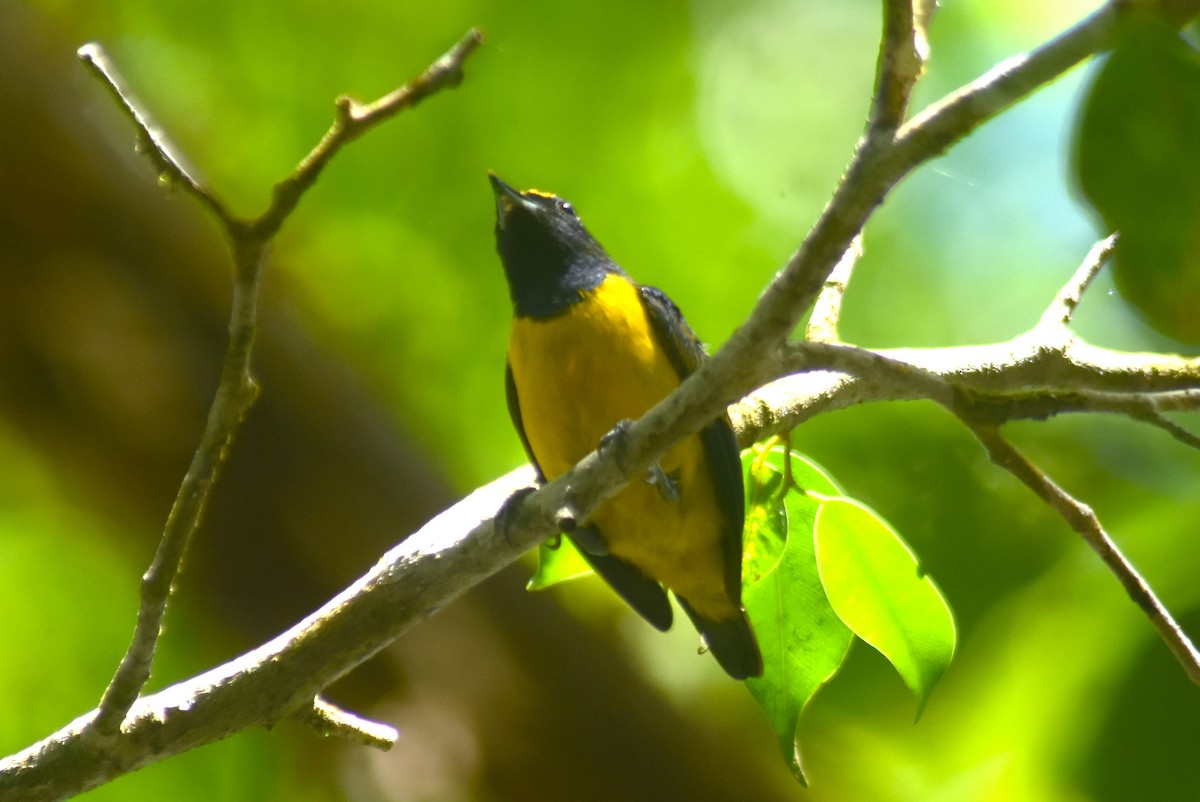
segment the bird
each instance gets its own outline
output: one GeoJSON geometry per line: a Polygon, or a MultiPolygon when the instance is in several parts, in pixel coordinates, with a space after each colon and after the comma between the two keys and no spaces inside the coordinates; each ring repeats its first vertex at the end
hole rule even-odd
{"type": "MultiPolygon", "coordinates": [[[[587,230],[569,201],[539,190],[519,191],[488,171],[496,202],[496,244],[514,307],[505,374],[507,408],[540,484],[558,478],[594,449],[622,441],[625,427],[678,387],[707,358],[701,344],[675,304],[660,290],[634,282],[587,230]]],[[[762,675],[761,651],[740,598],[744,494],[738,444],[725,414],[671,448],[644,478],[636,477],[568,535],[593,569],[644,619],[662,632],[670,628],[674,614],[666,591],[670,589],[725,673],[738,680],[762,675]]]]}

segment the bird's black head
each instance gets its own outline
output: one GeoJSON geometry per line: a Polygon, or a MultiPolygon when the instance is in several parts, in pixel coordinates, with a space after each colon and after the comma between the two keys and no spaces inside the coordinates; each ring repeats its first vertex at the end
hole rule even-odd
{"type": "Polygon", "coordinates": [[[520,192],[489,172],[497,206],[496,236],[498,252],[505,270],[516,315],[540,318],[554,317],[581,299],[582,293],[599,285],[607,273],[620,271],[602,247],[585,228],[571,205],[559,197],[534,190],[520,192]]]}

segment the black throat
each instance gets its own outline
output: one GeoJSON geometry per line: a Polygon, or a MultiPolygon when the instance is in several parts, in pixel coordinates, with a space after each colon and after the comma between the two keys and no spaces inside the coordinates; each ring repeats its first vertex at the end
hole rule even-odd
{"type": "Polygon", "coordinates": [[[602,247],[585,228],[569,204],[557,197],[533,192],[518,193],[497,179],[492,179],[498,190],[497,249],[505,271],[515,312],[518,316],[546,319],[560,314],[582,299],[583,295],[599,286],[607,274],[621,272],[602,247]]]}
{"type": "Polygon", "coordinates": [[[543,319],[557,316],[582,299],[585,293],[599,286],[609,272],[613,272],[616,266],[605,253],[573,252],[555,247],[550,243],[518,237],[501,236],[498,240],[498,249],[505,271],[515,315],[543,319]]]}

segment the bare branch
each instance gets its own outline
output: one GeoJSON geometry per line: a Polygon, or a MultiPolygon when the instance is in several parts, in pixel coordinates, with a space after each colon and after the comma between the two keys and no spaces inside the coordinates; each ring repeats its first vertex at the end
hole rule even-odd
{"type": "Polygon", "coordinates": [[[254,399],[257,390],[249,374],[249,361],[256,323],[257,295],[264,243],[241,243],[244,228],[228,214],[223,204],[183,168],[171,145],[124,83],[100,46],[93,44],[80,49],[79,56],[112,91],[137,128],[142,149],[159,170],[181,182],[219,218],[233,242],[237,263],[230,328],[230,341],[223,363],[221,380],[208,414],[205,429],[172,507],[154,557],[141,582],[141,601],[132,641],[104,693],[98,713],[92,725],[99,735],[116,734],[123,718],[149,679],[154,655],[171,588],[191,536],[196,527],[225,446],[254,399]]]}
{"type": "Polygon", "coordinates": [[[90,712],[35,745],[0,761],[0,798],[8,802],[57,799],[92,788],[136,769],[251,728],[298,716],[310,719],[316,693],[358,665],[474,585],[515,560],[553,530],[553,511],[561,502],[570,474],[526,498],[518,526],[498,537],[491,518],[509,495],[533,481],[533,471],[526,466],[494,481],[443,512],[382,557],[369,572],[294,627],[251,652],[189,680],[136,700],[116,737],[96,737],[92,724],[99,710],[90,712]]]}
{"type": "Polygon", "coordinates": [[[1128,12],[1128,3],[1108,2],[1100,9],[1054,39],[1028,53],[1013,57],[1001,63],[973,82],[931,105],[898,131],[895,157],[900,164],[913,165],[940,153],[1022,98],[1065,73],[1106,46],[1113,27],[1120,15],[1128,12]]]}
{"type": "Polygon", "coordinates": [[[357,113],[351,101],[339,101],[339,108],[348,109],[322,141],[287,180],[277,186],[273,203],[260,219],[247,224],[232,217],[210,190],[190,175],[164,135],[130,91],[99,45],[92,44],[79,49],[80,58],[110,89],[137,128],[144,151],[161,172],[182,183],[218,217],[230,241],[235,267],[229,343],[223,362],[221,377],[201,438],[168,517],[156,554],[142,579],[140,606],[132,642],[106,689],[92,726],[99,736],[114,735],[149,678],[154,654],[174,579],[200,517],[226,446],[258,393],[250,371],[251,351],[257,327],[257,299],[266,251],[272,237],[303,194],[314,183],[323,165],[355,136],[441,89],[456,85],[461,78],[462,61],[480,44],[480,34],[473,30],[451,50],[406,86],[357,113]]]}
{"type": "Polygon", "coordinates": [[[137,151],[144,154],[152,163],[158,174],[160,182],[181,185],[205,205],[226,227],[234,220],[225,206],[196,175],[164,131],[132,93],[121,74],[100,44],[93,42],[78,49],[77,54],[89,71],[106,85],[122,109],[135,125],[138,137],[137,151]]]}
{"type": "Polygon", "coordinates": [[[1160,427],[1190,447],[1196,436],[1163,416],[1163,412],[1200,410],[1200,358],[1160,354],[1129,353],[1102,348],[1068,337],[1067,341],[1040,325],[1007,343],[942,348],[870,350],[848,344],[803,342],[789,344],[774,363],[775,371],[763,385],[729,408],[743,446],[793,427],[818,414],[872,401],[931,400],[958,415],[993,425],[1019,419],[1043,419],[1062,414],[1083,412],[1119,414],[1160,427]]]}
{"type": "Polygon", "coordinates": [[[912,0],[885,0],[884,5],[884,17],[873,104],[868,125],[868,137],[873,141],[889,141],[905,119],[912,90],[923,70],[928,56],[928,45],[925,35],[925,26],[932,11],[932,3],[926,4],[912,0]],[[922,5],[920,9],[915,8],[916,3],[922,5]]]}
{"type": "MultiPolygon", "coordinates": [[[[557,531],[559,510],[570,509],[575,518],[585,520],[609,485],[620,485],[622,472],[593,453],[568,474],[524,498],[502,535],[487,520],[505,500],[534,479],[528,466],[481,489],[410,536],[359,581],[287,633],[240,659],[136,702],[123,726],[121,739],[87,739],[82,733],[96,713],[88,714],[55,735],[0,763],[0,795],[7,799],[48,799],[55,795],[30,791],[43,782],[84,783],[73,787],[87,788],[142,765],[243,730],[291,716],[308,717],[315,693],[479,581],[508,564],[541,539],[557,531]]],[[[774,425],[777,432],[802,417],[865,402],[933,397],[963,403],[950,389],[962,376],[952,369],[940,375],[925,365],[942,364],[936,354],[904,366],[886,352],[877,354],[850,346],[809,343],[796,350],[796,359],[836,365],[849,372],[811,371],[768,384],[731,411],[743,442],[755,436],[753,427],[774,425]]],[[[1200,392],[1179,391],[1168,394],[1174,408],[1200,407],[1200,392]]],[[[1020,360],[998,374],[1021,380],[1020,360]]],[[[956,353],[949,365],[967,360],[963,349],[929,349],[956,353]]],[[[977,422],[972,425],[982,430],[994,428],[977,422]]]]}
{"type": "Polygon", "coordinates": [[[1039,321],[1039,327],[1060,327],[1068,325],[1087,288],[1113,253],[1119,236],[1115,233],[1093,245],[1077,271],[1055,297],[1039,321]]]}
{"type": "Polygon", "coordinates": [[[346,96],[337,98],[334,123],[314,148],[300,163],[290,176],[275,186],[271,207],[253,224],[259,236],[267,238],[273,236],[307,190],[317,179],[325,167],[341,148],[375,126],[444,89],[456,87],[463,80],[463,63],[483,42],[482,32],[472,28],[465,36],[421,74],[396,90],[370,103],[362,104],[346,96]]]}
{"type": "Polygon", "coordinates": [[[784,354],[785,363],[791,365],[793,370],[806,371],[811,369],[839,371],[860,377],[868,377],[873,381],[949,406],[954,402],[954,386],[947,378],[913,363],[894,359],[883,353],[848,345],[819,343],[804,341],[789,345],[784,354]]]}
{"type": "Polygon", "coordinates": [[[309,725],[320,734],[327,737],[334,736],[386,751],[394,745],[399,736],[398,731],[392,726],[362,718],[340,708],[319,696],[313,700],[312,706],[298,711],[295,717],[300,721],[309,725]]]}
{"type": "Polygon", "coordinates": [[[1192,681],[1200,686],[1200,653],[1148,584],[1110,538],[1092,509],[1071,496],[1028,460],[992,426],[968,424],[987,449],[993,462],[1011,473],[1057,512],[1085,541],[1100,557],[1122,584],[1133,601],[1142,609],[1192,681]]]}
{"type": "Polygon", "coordinates": [[[1182,444],[1195,449],[1200,449],[1200,436],[1168,418],[1158,409],[1156,404],[1148,402],[1143,409],[1135,410],[1128,413],[1131,417],[1162,429],[1182,444]]]}
{"type": "Polygon", "coordinates": [[[852,271],[863,253],[861,236],[854,239],[824,283],[821,291],[813,305],[813,310],[806,328],[805,339],[818,342],[835,343],[840,341],[838,326],[842,305],[852,271]]]}

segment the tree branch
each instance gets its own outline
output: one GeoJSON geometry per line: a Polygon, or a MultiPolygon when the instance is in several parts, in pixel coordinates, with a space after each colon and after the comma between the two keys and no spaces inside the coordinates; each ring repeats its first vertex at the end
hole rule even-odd
{"type": "Polygon", "coordinates": [[[868,124],[868,138],[872,140],[891,140],[897,130],[904,121],[912,91],[924,68],[928,55],[928,43],[924,33],[935,4],[922,0],[885,0],[884,5],[884,17],[873,104],[868,124]]]}
{"type": "Polygon", "coordinates": [[[805,339],[818,342],[833,343],[841,342],[838,327],[842,305],[849,281],[854,268],[863,253],[861,236],[855,238],[829,275],[815,301],[805,332],[805,339]]]}
{"type": "Polygon", "coordinates": [[[133,95],[123,77],[99,43],[89,43],[78,49],[77,54],[88,70],[106,86],[134,125],[137,133],[137,151],[145,155],[157,170],[160,183],[182,186],[211,211],[226,228],[234,225],[234,218],[225,206],[198,177],[163,129],[153,119],[149,112],[133,95]]]}
{"type": "Polygon", "coordinates": [[[296,713],[296,719],[307,724],[321,735],[339,737],[386,751],[394,745],[399,736],[398,731],[392,726],[364,719],[340,708],[317,695],[310,707],[303,708],[296,713]]]}
{"type": "MultiPolygon", "coordinates": [[[[675,442],[705,426],[729,404],[781,375],[786,340],[810,307],[835,266],[889,192],[913,169],[937,156],[1021,98],[1052,81],[1104,47],[1116,21],[1129,11],[1129,4],[1115,0],[1059,36],[1025,55],[1013,58],[934,105],[900,128],[892,142],[864,137],[833,197],[798,249],[760,297],[751,314],[722,347],[681,387],[630,427],[627,454],[632,472],[644,471],[675,442]]],[[[1148,0],[1148,5],[1186,6],[1187,17],[1200,13],[1200,0],[1148,0]]]]}
{"type": "Polygon", "coordinates": [[[299,164],[290,176],[275,185],[271,207],[251,226],[258,237],[271,238],[295,207],[301,197],[317,179],[325,167],[341,148],[372,128],[439,91],[458,86],[463,80],[463,63],[483,42],[482,32],[473,28],[449,50],[419,75],[398,89],[370,103],[362,104],[347,96],[341,96],[336,100],[334,123],[314,148],[299,164]]]}
{"type": "MultiPolygon", "coordinates": [[[[583,519],[599,501],[587,495],[613,477],[620,482],[620,470],[593,454],[565,476],[527,496],[501,536],[489,519],[512,493],[533,483],[532,469],[525,467],[488,484],[428,523],[381,559],[370,572],[295,627],[243,657],[135,702],[118,738],[102,743],[80,737],[97,712],[89,713],[38,744],[0,762],[0,795],[16,800],[56,798],[64,787],[83,790],[149,763],[255,726],[264,726],[289,717],[311,719],[316,693],[486,577],[511,563],[541,539],[557,531],[556,515],[570,504],[583,519]],[[590,474],[600,479],[581,483],[590,474]]],[[[945,394],[965,376],[960,369],[968,348],[908,350],[914,366],[898,364],[888,352],[874,353],[849,346],[806,344],[801,352],[810,364],[820,359],[852,372],[813,370],[768,384],[730,409],[743,443],[762,437],[770,427],[781,431],[810,416],[864,402],[938,397],[939,403],[975,403],[945,394]]],[[[1020,354],[1007,365],[989,364],[990,386],[996,388],[1006,380],[1027,393],[1020,354]]],[[[1200,409],[1200,392],[1193,392],[1176,405],[1200,409]]],[[[1191,367],[1192,382],[1200,385],[1200,366],[1191,367]]],[[[972,423],[973,429],[994,430],[993,423],[972,423]]],[[[366,727],[338,727],[342,730],[373,731],[366,727]]],[[[1175,627],[1175,650],[1183,637],[1175,627]]],[[[992,346],[980,346],[981,353],[991,353],[992,346]]],[[[1058,398],[1065,410],[1071,399],[1058,398]]]]}
{"type": "Polygon", "coordinates": [[[200,517],[226,447],[258,393],[250,371],[251,352],[257,326],[258,291],[268,244],[302,195],[314,183],[324,165],[350,140],[382,121],[443,88],[457,85],[462,76],[462,62],[481,42],[480,32],[472,30],[455,46],[414,80],[377,102],[361,107],[344,98],[338,101],[339,116],[330,131],[288,179],[277,185],[272,204],[262,216],[250,223],[234,218],[211,190],[194,177],[167,138],[129,88],[101,47],[94,43],[81,47],[78,54],[90,71],[105,83],[135,126],[140,146],[165,179],[180,183],[216,215],[229,240],[235,264],[229,340],[218,387],[201,438],[168,517],[156,554],[142,580],[140,606],[132,642],[104,693],[98,713],[89,725],[95,737],[113,737],[149,678],[156,646],[174,580],[200,517]]]}
{"type": "Polygon", "coordinates": [[[1115,250],[1119,236],[1115,233],[1098,242],[1092,247],[1076,272],[1055,297],[1040,319],[1039,327],[1055,328],[1068,326],[1075,310],[1081,301],[1083,294],[1115,250]]]}
{"type": "MultiPolygon", "coordinates": [[[[1035,328],[1007,342],[965,347],[872,350],[837,342],[807,340],[786,345],[780,353],[770,382],[731,408],[743,445],[794,427],[814,415],[853,404],[885,400],[932,400],[957,415],[994,425],[1020,419],[1042,419],[1071,412],[1116,413],[1160,427],[1191,448],[1200,444],[1200,438],[1162,415],[1165,411],[1200,410],[1200,358],[1124,352],[1090,345],[1064,328],[1085,289],[1115,247],[1115,234],[1095,244],[1075,274],[1057,294],[1035,328]]],[[[835,282],[821,296],[841,296],[835,282]]],[[[819,332],[831,327],[822,323],[819,332]]]]}
{"type": "Polygon", "coordinates": [[[91,711],[37,744],[0,761],[0,797],[9,802],[57,799],[92,788],[136,769],[256,726],[268,726],[292,716],[311,720],[312,712],[318,692],[493,572],[509,564],[551,531],[554,491],[536,493],[540,500],[525,507],[542,513],[542,527],[523,525],[510,534],[512,540],[497,536],[490,518],[510,495],[533,480],[532,470],[525,466],[480,489],[426,524],[385,555],[369,572],[296,626],[255,650],[196,677],[135,701],[117,736],[104,739],[86,737],[99,711],[91,711]]]}
{"type": "Polygon", "coordinates": [[[987,449],[992,461],[1010,472],[1057,512],[1085,541],[1099,556],[1121,583],[1135,603],[1143,610],[1191,680],[1200,686],[1200,653],[1147,583],[1110,538],[1092,509],[1070,495],[1030,462],[992,426],[973,424],[972,429],[987,449]]]}
{"type": "Polygon", "coordinates": [[[172,584],[198,521],[225,447],[257,393],[248,367],[256,324],[257,297],[264,244],[244,241],[244,228],[206,186],[190,174],[168,140],[127,87],[123,79],[98,43],[89,44],[77,51],[82,60],[109,88],[138,130],[139,148],[160,171],[160,181],[179,182],[214,213],[233,242],[236,264],[229,344],[224,358],[220,383],[208,414],[204,432],[172,506],[154,558],[142,578],[140,604],[133,639],[103,695],[99,711],[91,725],[95,736],[113,736],[148,679],[172,584]]]}
{"type": "MultiPolygon", "coordinates": [[[[237,660],[138,701],[123,724],[120,738],[101,745],[80,737],[95,711],[25,751],[0,762],[0,793],[7,799],[54,799],[46,788],[68,786],[82,790],[143,765],[254,726],[267,725],[287,717],[309,718],[319,690],[555,531],[560,510],[570,507],[584,519],[600,500],[590,494],[622,480],[619,468],[593,454],[561,478],[526,497],[501,536],[489,519],[511,494],[533,482],[533,472],[527,466],[483,487],[403,541],[360,580],[288,632],[237,660]]],[[[1038,393],[1025,382],[1025,355],[1011,350],[1008,364],[991,361],[974,375],[962,365],[982,363],[963,348],[907,350],[908,364],[898,362],[895,352],[872,352],[850,346],[806,343],[797,345],[797,359],[804,358],[806,371],[764,386],[730,410],[743,443],[762,437],[768,428],[785,429],[813,415],[869,401],[931,398],[962,413],[979,410],[973,397],[954,394],[953,387],[987,376],[987,386],[996,393],[1008,382],[1012,392],[1038,393]],[[814,364],[836,365],[843,370],[815,369],[814,364]]],[[[1200,408],[1200,392],[1170,390],[1163,397],[1177,399],[1172,408],[1200,408]]],[[[1047,389],[1042,394],[1065,409],[1075,401],[1047,389]]],[[[1189,368],[1193,385],[1200,385],[1200,364],[1189,368]]],[[[989,359],[997,347],[980,345],[977,350],[989,359]]],[[[973,423],[974,428],[995,428],[992,423],[973,423]]]]}

